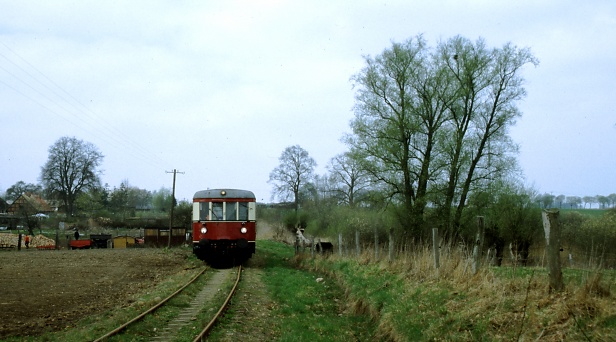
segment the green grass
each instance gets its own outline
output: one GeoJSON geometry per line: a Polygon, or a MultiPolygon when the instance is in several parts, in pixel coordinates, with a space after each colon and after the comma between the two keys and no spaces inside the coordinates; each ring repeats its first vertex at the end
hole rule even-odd
{"type": "Polygon", "coordinates": [[[563,209],[559,209],[561,213],[574,212],[587,216],[592,217],[600,217],[604,215],[605,213],[609,211],[609,209],[571,209],[561,208],[563,209]]]}
{"type": "Polygon", "coordinates": [[[486,316],[479,316],[471,322],[457,310],[451,309],[464,305],[473,305],[471,298],[464,293],[456,292],[446,284],[435,281],[415,279],[406,277],[397,272],[393,272],[381,263],[364,263],[346,259],[334,259],[330,260],[307,261],[309,268],[330,269],[349,290],[351,301],[356,303],[356,307],[367,312],[378,323],[380,332],[386,339],[405,341],[444,340],[481,340],[485,333],[490,319],[486,316]]]}
{"type": "MultiPolygon", "coordinates": [[[[443,300],[447,298],[447,291],[428,285],[409,289],[405,284],[412,280],[403,278],[398,274],[390,271],[378,263],[368,264],[358,262],[354,260],[340,260],[332,259],[336,261],[319,260],[315,262],[307,261],[308,267],[330,269],[343,285],[349,289],[350,296],[349,301],[353,303],[358,312],[364,312],[378,322],[382,335],[386,335],[388,339],[413,341],[430,339],[426,332],[427,328],[434,324],[434,318],[425,313],[427,308],[441,308],[443,300]]],[[[446,310],[434,310],[432,315],[439,316],[446,314],[446,310]]]]}
{"type": "Polygon", "coordinates": [[[325,275],[295,268],[291,262],[294,253],[291,247],[279,243],[268,241],[260,241],[257,253],[263,253],[266,259],[264,269],[265,275],[264,280],[272,299],[277,304],[274,313],[285,324],[278,326],[280,333],[278,341],[363,341],[374,340],[374,327],[366,316],[348,313],[344,291],[333,278],[325,275]],[[317,283],[317,278],[322,278],[325,280],[317,283]]]}

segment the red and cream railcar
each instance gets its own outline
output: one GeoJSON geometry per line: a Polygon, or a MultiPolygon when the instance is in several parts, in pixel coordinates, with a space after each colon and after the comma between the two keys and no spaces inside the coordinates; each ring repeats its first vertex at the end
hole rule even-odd
{"type": "Polygon", "coordinates": [[[193,217],[192,222],[193,252],[199,259],[206,260],[222,261],[226,259],[249,259],[255,251],[256,229],[256,199],[254,193],[246,190],[230,189],[210,189],[196,192],[193,198],[193,217]]]}

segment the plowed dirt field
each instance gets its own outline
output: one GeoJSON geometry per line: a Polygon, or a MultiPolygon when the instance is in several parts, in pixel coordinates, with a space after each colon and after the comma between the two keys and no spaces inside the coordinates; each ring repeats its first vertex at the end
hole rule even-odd
{"type": "Polygon", "coordinates": [[[142,292],[170,275],[191,267],[190,250],[184,249],[167,250],[150,248],[128,249],[56,250],[38,250],[30,249],[0,251],[0,338],[11,336],[37,335],[45,331],[64,329],[85,316],[111,308],[129,304],[135,294],[142,292]]]}

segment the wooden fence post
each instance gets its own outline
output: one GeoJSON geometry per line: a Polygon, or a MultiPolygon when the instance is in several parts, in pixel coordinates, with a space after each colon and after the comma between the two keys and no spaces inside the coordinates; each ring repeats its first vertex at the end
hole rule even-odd
{"type": "Polygon", "coordinates": [[[390,262],[393,260],[394,244],[393,230],[394,229],[390,228],[389,233],[389,260],[390,262]]]}
{"type": "Polygon", "coordinates": [[[304,238],[303,234],[302,232],[301,245],[302,249],[302,253],[305,253],[306,245],[305,236],[304,238]]]}
{"type": "Polygon", "coordinates": [[[310,249],[311,251],[311,257],[314,258],[315,247],[315,243],[314,243],[315,241],[313,236],[311,239],[310,249]]]}
{"type": "Polygon", "coordinates": [[[375,256],[375,260],[378,260],[379,241],[378,240],[378,231],[376,227],[375,226],[374,234],[375,256]]]}
{"type": "Polygon", "coordinates": [[[342,256],[342,235],[340,232],[338,237],[339,249],[339,256],[342,256]]]}
{"type": "Polygon", "coordinates": [[[563,280],[560,259],[560,229],[558,221],[559,215],[559,210],[555,209],[550,210],[544,210],[542,213],[543,224],[546,240],[546,246],[547,262],[549,278],[549,284],[550,290],[560,291],[564,289],[564,285],[563,280]]]}
{"type": "Polygon", "coordinates": [[[432,231],[433,246],[434,254],[434,263],[435,269],[439,270],[440,264],[440,253],[438,233],[438,228],[433,228],[432,231]]]}
{"type": "Polygon", "coordinates": [[[356,251],[356,255],[359,256],[361,251],[360,250],[360,234],[358,230],[356,230],[355,235],[356,251]]]}
{"type": "Polygon", "coordinates": [[[480,266],[482,246],[483,246],[484,224],[484,216],[477,216],[477,222],[478,228],[474,245],[473,252],[472,274],[476,274],[479,270],[480,266]]]}

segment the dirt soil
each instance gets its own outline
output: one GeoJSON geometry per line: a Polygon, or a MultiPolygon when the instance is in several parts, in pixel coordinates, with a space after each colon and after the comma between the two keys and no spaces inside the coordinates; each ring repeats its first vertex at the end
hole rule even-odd
{"type": "Polygon", "coordinates": [[[100,312],[113,307],[127,305],[133,296],[156,284],[170,274],[174,274],[190,267],[187,258],[190,252],[182,249],[167,251],[160,249],[142,248],[136,249],[48,250],[24,250],[0,251],[0,338],[11,336],[37,335],[46,331],[64,329],[85,316],[100,312]]]}

